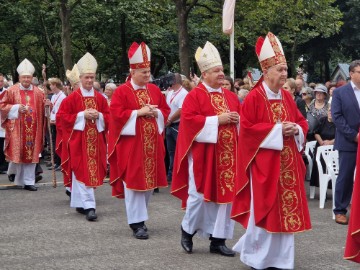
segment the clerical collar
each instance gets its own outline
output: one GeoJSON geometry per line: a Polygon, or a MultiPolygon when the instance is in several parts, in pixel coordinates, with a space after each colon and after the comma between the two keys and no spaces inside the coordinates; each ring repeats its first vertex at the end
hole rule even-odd
{"type": "Polygon", "coordinates": [[[20,90],[33,90],[33,86],[30,84],[31,85],[27,88],[25,88],[20,82],[20,90]]]}
{"type": "Polygon", "coordinates": [[[265,82],[264,80],[262,83],[262,84],[264,88],[268,99],[271,100],[281,99],[282,97],[281,93],[281,89],[280,88],[278,93],[273,92],[268,86],[265,82]]]}
{"type": "Polygon", "coordinates": [[[84,97],[93,97],[94,95],[94,89],[92,86],[91,90],[87,90],[82,87],[80,87],[81,92],[84,97]]]}
{"type": "Polygon", "coordinates": [[[130,82],[134,90],[145,89],[146,88],[146,84],[145,86],[139,86],[134,83],[133,79],[131,79],[130,82]]]}
{"type": "Polygon", "coordinates": [[[203,83],[203,84],[207,90],[207,91],[211,93],[212,92],[216,92],[220,93],[222,92],[221,87],[220,87],[216,89],[209,86],[204,82],[203,83]]]}

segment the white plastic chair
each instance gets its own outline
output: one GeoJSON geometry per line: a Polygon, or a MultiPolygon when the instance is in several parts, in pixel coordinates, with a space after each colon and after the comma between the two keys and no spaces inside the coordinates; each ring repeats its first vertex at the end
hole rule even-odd
{"type": "MultiPolygon", "coordinates": [[[[314,151],[315,149],[316,141],[309,141],[311,142],[307,142],[305,147],[305,151],[304,153],[306,157],[308,162],[307,166],[306,175],[306,180],[310,180],[313,166],[314,158],[314,151]]],[[[310,186],[310,199],[314,199],[315,195],[315,188],[314,186],[310,186]]]]}
{"type": "MultiPolygon", "coordinates": [[[[329,152],[329,154],[327,155],[325,160],[329,176],[330,176],[332,183],[332,187],[333,205],[333,210],[335,207],[335,192],[336,180],[338,176],[339,170],[339,156],[338,151],[334,150],[334,151],[329,152]]],[[[335,219],[335,215],[333,212],[333,219],[335,219]]]]}
{"type": "Polygon", "coordinates": [[[330,152],[334,151],[333,149],[333,145],[328,145],[326,146],[320,146],[317,148],[316,159],[319,175],[319,195],[320,199],[319,206],[322,210],[324,208],[326,196],[327,186],[328,188],[328,182],[332,180],[327,168],[325,168],[325,172],[324,173],[323,168],[321,162],[321,158],[322,156],[326,164],[330,161],[328,157],[330,153],[330,152]]]}

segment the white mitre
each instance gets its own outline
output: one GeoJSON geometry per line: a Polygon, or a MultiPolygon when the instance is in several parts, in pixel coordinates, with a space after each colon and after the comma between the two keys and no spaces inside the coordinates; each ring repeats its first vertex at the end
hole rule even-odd
{"type": "Polygon", "coordinates": [[[200,47],[196,50],[195,58],[201,72],[203,72],[217,66],[222,66],[222,63],[220,55],[218,51],[215,46],[211,43],[207,41],[203,49],[200,47]]]}
{"type": "Polygon", "coordinates": [[[78,83],[80,80],[80,74],[77,64],[75,64],[70,72],[70,70],[67,70],[66,72],[66,76],[67,78],[70,82],[72,84],[78,83]]]}
{"type": "Polygon", "coordinates": [[[89,53],[87,52],[77,63],[77,64],[80,74],[92,73],[96,73],[97,67],[97,62],[95,58],[89,53]]]}
{"type": "Polygon", "coordinates": [[[25,58],[19,65],[17,68],[17,71],[20,76],[24,75],[28,75],[32,76],[34,74],[35,70],[35,69],[33,65],[29,60],[25,58]]]}

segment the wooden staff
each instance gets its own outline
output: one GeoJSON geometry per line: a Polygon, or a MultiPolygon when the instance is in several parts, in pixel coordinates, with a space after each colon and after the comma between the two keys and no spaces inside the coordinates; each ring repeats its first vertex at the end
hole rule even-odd
{"type": "MultiPolygon", "coordinates": [[[[56,176],[54,160],[54,148],[53,144],[51,128],[50,117],[51,113],[50,109],[50,105],[46,105],[45,108],[45,116],[47,119],[47,126],[49,134],[50,153],[52,169],[52,173],[53,177],[52,182],[54,188],[58,187],[57,186],[56,176]]],[[[44,85],[44,93],[47,100],[48,94],[48,90],[46,84],[45,85],[46,79],[46,68],[45,64],[43,64],[42,77],[43,75],[44,85]]]]}

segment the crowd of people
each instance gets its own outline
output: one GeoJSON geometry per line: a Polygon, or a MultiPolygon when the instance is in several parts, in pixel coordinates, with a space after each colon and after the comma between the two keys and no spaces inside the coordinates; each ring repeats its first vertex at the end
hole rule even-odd
{"type": "MultiPolygon", "coordinates": [[[[304,184],[306,170],[302,155],[306,141],[316,140],[316,146],[333,145],[339,152],[340,171],[336,187],[335,205],[336,223],[348,224],[347,210],[351,200],[356,159],[360,110],[360,60],[350,63],[350,83],[306,84],[301,75],[294,79],[288,78],[286,59],[279,39],[271,32],[258,39],[255,50],[263,73],[259,81],[253,82],[250,73],[242,80],[225,76],[220,55],[215,46],[209,42],[196,50],[195,58],[202,76],[192,75],[189,81],[176,72],[171,87],[164,93],[150,81],[151,51],[145,43],[133,43],[128,52],[130,73],[125,83],[118,85],[111,82],[106,84],[96,81],[97,60],[88,52],[65,74],[70,84],[66,86],[57,78],[46,79],[45,66],[43,70],[44,84],[40,85],[32,79],[36,68],[25,58],[18,67],[19,82],[4,90],[4,76],[0,73],[0,109],[1,113],[0,146],[0,171],[7,172],[10,180],[30,191],[36,191],[37,174],[42,171],[38,164],[45,141],[53,146],[52,162],[46,165],[51,169],[62,171],[66,193],[70,198],[70,206],[90,221],[97,220],[95,188],[101,186],[105,177],[109,174],[112,196],[124,199],[128,223],[134,237],[143,240],[150,238],[145,222],[149,219],[148,206],[153,191],[171,185],[171,194],[180,199],[186,211],[181,222],[181,247],[188,253],[193,253],[193,238],[195,234],[210,241],[209,252],[232,257],[238,252],[243,263],[254,269],[294,269],[294,234],[312,229],[304,184]],[[239,222],[247,230],[232,249],[226,246],[226,240],[232,238],[235,222],[239,222]],[[166,150],[169,158],[168,169],[164,163],[166,150]],[[44,126],[46,118],[51,129],[46,132],[44,126]]],[[[360,244],[353,235],[359,232],[359,222],[354,218],[357,205],[352,209],[345,257],[360,262],[360,244]]],[[[318,186],[318,166],[313,166],[310,186],[318,186]]]]}

